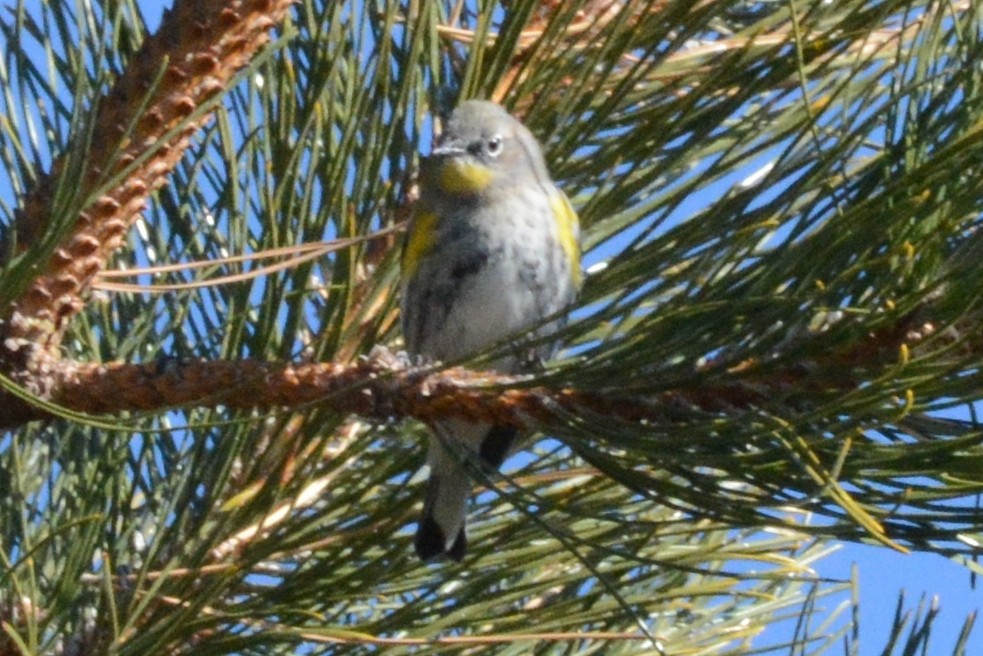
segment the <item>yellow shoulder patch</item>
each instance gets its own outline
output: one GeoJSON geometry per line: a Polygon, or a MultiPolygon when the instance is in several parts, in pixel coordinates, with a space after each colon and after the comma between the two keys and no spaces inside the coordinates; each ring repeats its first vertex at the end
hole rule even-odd
{"type": "Polygon", "coordinates": [[[569,200],[561,190],[556,189],[550,200],[551,209],[556,220],[560,244],[566,256],[571,269],[571,275],[576,288],[581,287],[582,277],[580,259],[581,253],[579,241],[579,219],[569,200]]]}
{"type": "Polygon", "coordinates": [[[427,211],[418,211],[414,215],[410,223],[408,233],[404,245],[401,262],[401,272],[404,279],[413,276],[417,269],[421,260],[433,247],[435,243],[438,218],[437,214],[427,211]]]}

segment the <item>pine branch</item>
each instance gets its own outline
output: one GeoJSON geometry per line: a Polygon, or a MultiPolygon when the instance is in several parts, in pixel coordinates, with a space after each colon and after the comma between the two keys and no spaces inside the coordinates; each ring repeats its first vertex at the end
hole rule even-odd
{"type": "MultiPolygon", "coordinates": [[[[900,353],[916,349],[921,340],[935,337],[932,324],[912,315],[841,350],[825,353],[807,362],[797,362],[789,369],[766,367],[755,361],[728,363],[724,358],[701,365],[700,372],[708,374],[724,369],[732,380],[685,390],[669,390],[650,396],[617,387],[591,390],[556,386],[530,386],[527,378],[456,368],[415,367],[382,349],[375,356],[353,363],[276,363],[251,360],[227,361],[184,361],[169,359],[143,364],[116,363],[98,364],[61,361],[55,371],[53,404],[65,410],[100,415],[132,411],[157,412],[179,408],[223,406],[236,409],[300,408],[313,405],[344,415],[357,414],[374,421],[408,418],[429,422],[449,417],[502,424],[528,429],[537,424],[556,424],[558,413],[587,413],[626,422],[640,422],[653,430],[672,423],[671,408],[683,407],[708,413],[742,413],[793,392],[798,397],[852,390],[863,378],[854,378],[848,373],[857,369],[869,376],[880,368],[895,366],[900,353]]],[[[46,415],[44,408],[0,407],[0,428],[10,428],[46,415]]],[[[637,363],[644,368],[655,363],[637,363]]]]}
{"type": "Polygon", "coordinates": [[[111,91],[97,101],[90,134],[76,134],[67,149],[76,158],[60,157],[25,197],[18,219],[17,239],[20,252],[30,256],[33,270],[40,272],[22,289],[5,286],[1,357],[6,370],[27,388],[42,395],[50,394],[55,383],[50,376],[67,322],[84,307],[83,297],[111,254],[122,245],[124,236],[146,206],[149,195],[162,186],[190,144],[192,135],[210,118],[211,101],[269,40],[269,30],[286,15],[292,1],[236,0],[203,3],[189,0],[177,3],[165,16],[157,34],[147,38],[111,91]],[[60,209],[54,191],[67,175],[77,182],[70,205],[81,209],[53,243],[46,238],[60,209]],[[79,152],[85,152],[84,161],[77,161],[79,152]]]}

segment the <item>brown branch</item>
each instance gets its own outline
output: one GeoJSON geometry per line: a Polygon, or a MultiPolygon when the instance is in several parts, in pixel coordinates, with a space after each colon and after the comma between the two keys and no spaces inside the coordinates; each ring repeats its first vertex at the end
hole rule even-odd
{"type": "MultiPolygon", "coordinates": [[[[230,361],[165,361],[147,364],[97,364],[64,362],[56,370],[51,402],[68,410],[97,415],[133,411],[161,411],[182,407],[225,407],[244,410],[314,406],[382,421],[409,416],[425,421],[454,417],[526,427],[531,420],[547,420],[560,409],[580,408],[632,420],[652,419],[656,414],[648,402],[633,401],[621,395],[532,387],[501,391],[501,387],[519,382],[513,377],[458,368],[432,372],[408,367],[389,357],[357,361],[352,364],[315,363],[287,364],[252,360],[230,361]]],[[[40,406],[0,405],[0,429],[5,429],[48,416],[40,406]]],[[[735,394],[726,394],[725,398],[736,399],[735,394]]]]}
{"type": "MultiPolygon", "coordinates": [[[[51,228],[55,188],[67,174],[78,180],[77,199],[93,199],[79,214],[67,235],[46,260],[39,253],[38,274],[19,298],[0,311],[3,320],[0,347],[3,368],[34,393],[47,397],[56,385],[51,375],[66,322],[80,311],[91,283],[145,207],[150,194],[164,183],[190,143],[191,136],[210,116],[203,108],[269,39],[269,30],[286,15],[292,0],[180,0],[164,16],[158,33],[148,37],[111,90],[96,103],[92,142],[88,147],[82,172],[65,171],[70,158],[63,154],[25,197],[18,215],[18,244],[25,250],[38,247],[41,236],[51,228]]],[[[86,147],[81,135],[76,135],[68,150],[86,147]]]]}
{"type": "Polygon", "coordinates": [[[125,411],[156,411],[180,407],[224,406],[235,409],[299,408],[315,405],[378,420],[409,415],[427,421],[453,415],[476,420],[495,420],[522,425],[521,412],[530,412],[535,416],[546,416],[544,389],[518,390],[498,394],[481,388],[493,383],[515,383],[514,378],[457,369],[430,372],[410,367],[387,355],[347,364],[321,363],[275,363],[252,360],[230,361],[165,361],[147,364],[80,364],[61,370],[54,402],[67,408],[86,413],[101,414],[125,411]]]}
{"type": "MultiPolygon", "coordinates": [[[[322,363],[277,363],[252,360],[232,361],[189,361],[167,360],[145,364],[110,363],[102,364],[62,362],[54,371],[53,402],[69,410],[97,415],[133,411],[156,412],[183,407],[226,407],[240,410],[317,407],[378,421],[411,417],[427,422],[452,417],[526,428],[535,423],[555,423],[557,415],[596,416],[631,422],[666,423],[681,409],[726,414],[769,405],[782,398],[804,399],[831,392],[852,390],[860,381],[861,372],[896,365],[900,349],[915,348],[920,341],[934,335],[934,327],[911,314],[855,343],[795,366],[777,369],[750,360],[725,368],[724,362],[708,363],[702,371],[719,373],[716,382],[653,394],[622,389],[590,390],[524,385],[522,378],[459,368],[434,370],[412,366],[382,349],[373,357],[348,364],[322,363]]],[[[4,404],[0,406],[0,430],[47,416],[41,408],[4,404]]]]}

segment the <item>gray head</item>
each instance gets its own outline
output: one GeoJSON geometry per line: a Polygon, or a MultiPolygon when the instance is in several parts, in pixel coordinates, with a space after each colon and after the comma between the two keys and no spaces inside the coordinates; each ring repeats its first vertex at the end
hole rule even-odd
{"type": "Polygon", "coordinates": [[[428,164],[436,175],[436,181],[441,190],[450,193],[478,193],[503,178],[503,172],[511,185],[520,182],[548,184],[549,178],[541,148],[538,142],[528,129],[498,104],[481,100],[471,100],[461,103],[451,114],[444,127],[444,131],[430,157],[428,164]]]}

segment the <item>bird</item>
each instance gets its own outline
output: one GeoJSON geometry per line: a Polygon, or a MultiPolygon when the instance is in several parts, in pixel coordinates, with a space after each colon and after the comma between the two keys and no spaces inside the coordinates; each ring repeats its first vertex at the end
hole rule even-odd
{"type": "MultiPolygon", "coordinates": [[[[564,311],[574,302],[582,282],[579,219],[570,202],[550,177],[540,144],[527,127],[496,102],[467,99],[450,114],[430,155],[421,160],[418,199],[411,215],[401,258],[401,326],[407,353],[418,361],[455,363],[511,338],[549,336],[565,323],[564,311]]],[[[460,563],[467,550],[466,519],[472,484],[461,455],[475,459],[485,470],[497,470],[518,445],[516,428],[448,418],[432,422],[427,458],[430,472],[423,510],[414,541],[415,551],[424,562],[443,557],[460,563]]],[[[490,369],[502,373],[516,373],[553,354],[556,344],[545,344],[527,352],[508,354],[491,363],[490,369]]]]}

